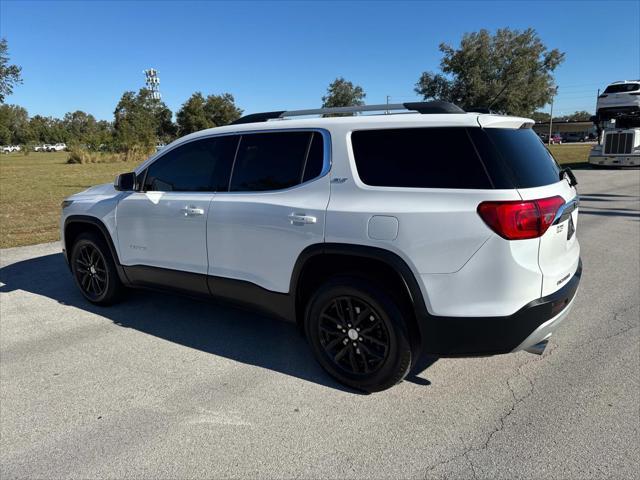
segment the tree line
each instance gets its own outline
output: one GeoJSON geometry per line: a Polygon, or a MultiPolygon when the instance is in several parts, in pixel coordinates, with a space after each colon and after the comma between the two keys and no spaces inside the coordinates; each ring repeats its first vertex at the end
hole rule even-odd
{"type": "MultiPolygon", "coordinates": [[[[91,114],[82,111],[68,112],[62,119],[37,115],[30,117],[25,109],[19,106],[3,104],[4,98],[12,93],[14,86],[22,82],[20,67],[9,64],[6,40],[1,40],[0,48],[0,144],[67,143],[82,145],[92,149],[106,149],[114,151],[126,151],[131,147],[152,146],[157,142],[166,143],[177,137],[208,128],[225,125],[239,118],[243,112],[236,104],[232,93],[210,94],[194,92],[174,115],[164,102],[155,98],[149,90],[142,88],[138,92],[128,91],[123,94],[115,108],[113,121],[98,120],[91,114]]],[[[465,109],[481,107],[500,113],[531,117],[539,121],[548,120],[548,115],[538,110],[549,103],[557,92],[552,72],[564,61],[564,54],[556,49],[549,50],[532,28],[521,30],[499,29],[493,34],[486,30],[465,34],[457,47],[442,43],[439,47],[442,54],[439,72],[426,71],[421,74],[414,88],[415,93],[425,100],[444,100],[452,102],[465,109]]],[[[362,105],[366,96],[365,89],[339,76],[328,87],[322,99],[322,107],[334,107],[362,105]]],[[[577,112],[564,119],[586,119],[588,112],[577,112]]]]}

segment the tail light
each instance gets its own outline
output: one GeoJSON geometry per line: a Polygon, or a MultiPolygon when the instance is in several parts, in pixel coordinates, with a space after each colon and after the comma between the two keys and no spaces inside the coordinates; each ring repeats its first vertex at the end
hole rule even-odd
{"type": "Polygon", "coordinates": [[[560,207],[565,203],[563,198],[558,196],[541,199],[526,201],[492,201],[480,203],[477,209],[478,214],[489,227],[500,236],[508,240],[530,239],[542,236],[553,222],[560,207]]]}

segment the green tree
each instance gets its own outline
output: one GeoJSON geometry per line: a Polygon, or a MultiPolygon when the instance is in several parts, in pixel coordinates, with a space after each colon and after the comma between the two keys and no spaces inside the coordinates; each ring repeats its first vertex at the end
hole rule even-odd
{"type": "Polygon", "coordinates": [[[0,104],[0,143],[5,144],[20,145],[30,143],[33,139],[32,133],[29,127],[29,119],[27,110],[17,105],[0,104]]]}
{"type": "Polygon", "coordinates": [[[235,105],[235,100],[232,94],[228,93],[224,93],[220,95],[208,95],[204,108],[206,115],[213,127],[226,125],[238,119],[244,111],[235,105]]]}
{"type": "Polygon", "coordinates": [[[562,122],[563,121],[590,121],[592,114],[586,111],[577,111],[573,113],[568,115],[554,117],[554,121],[562,122]]]}
{"type": "Polygon", "coordinates": [[[51,117],[46,117],[39,115],[35,115],[29,119],[29,128],[31,132],[32,140],[37,143],[56,143],[68,141],[68,135],[63,122],[59,119],[51,117]]]}
{"type": "Polygon", "coordinates": [[[551,117],[549,113],[537,111],[528,116],[536,122],[547,122],[549,121],[551,117]]]}
{"type": "Polygon", "coordinates": [[[242,114],[242,110],[237,107],[233,95],[226,93],[219,95],[210,95],[205,98],[201,92],[195,92],[182,106],[176,116],[178,126],[179,134],[183,135],[209,128],[226,125],[239,118],[242,114]]]}
{"type": "Polygon", "coordinates": [[[22,83],[21,71],[21,67],[9,64],[8,47],[7,40],[3,38],[0,41],[0,103],[4,103],[5,97],[12,94],[14,86],[22,83]]]}
{"type": "Polygon", "coordinates": [[[441,73],[424,72],[416,84],[415,91],[426,99],[436,99],[450,101],[464,108],[491,106],[495,111],[516,115],[529,116],[537,109],[549,103],[556,90],[552,73],[564,60],[564,54],[557,49],[549,50],[541,41],[534,29],[529,28],[523,31],[499,28],[493,36],[486,29],[464,35],[458,48],[442,43],[439,48],[443,55],[440,64],[441,73]]]}
{"type": "Polygon", "coordinates": [[[342,77],[338,77],[328,86],[326,95],[322,97],[322,108],[357,106],[363,105],[366,94],[361,86],[354,85],[352,82],[346,80],[342,77]]]}
{"type": "Polygon", "coordinates": [[[201,92],[195,92],[182,106],[176,115],[176,121],[178,128],[179,135],[184,135],[205,129],[210,127],[210,123],[207,118],[204,108],[205,100],[201,92]]]}
{"type": "Polygon", "coordinates": [[[114,138],[117,148],[127,150],[139,146],[150,149],[158,141],[170,141],[176,134],[175,126],[172,121],[172,114],[168,107],[159,99],[155,99],[149,90],[143,88],[136,94],[131,91],[125,92],[118,103],[114,112],[114,138]]]}

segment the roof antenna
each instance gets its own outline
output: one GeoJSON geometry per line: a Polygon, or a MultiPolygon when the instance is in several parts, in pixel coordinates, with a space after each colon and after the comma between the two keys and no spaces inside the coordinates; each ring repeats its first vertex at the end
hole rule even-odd
{"type": "Polygon", "coordinates": [[[490,110],[497,100],[499,99],[506,89],[508,85],[509,84],[505,82],[505,84],[498,94],[494,97],[486,108],[488,109],[486,110],[490,110]]]}

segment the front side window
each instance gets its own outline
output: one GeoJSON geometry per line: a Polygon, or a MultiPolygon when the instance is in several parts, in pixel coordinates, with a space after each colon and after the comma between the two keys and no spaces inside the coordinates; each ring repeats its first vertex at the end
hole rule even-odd
{"type": "Polygon", "coordinates": [[[322,169],[323,148],[322,143],[322,135],[317,132],[268,132],[242,135],[234,164],[230,186],[230,191],[269,191],[290,188],[319,175],[322,169]]]}
{"type": "Polygon", "coordinates": [[[223,136],[193,141],[173,149],[165,154],[154,162],[148,167],[143,189],[147,191],[180,192],[191,192],[226,191],[228,185],[230,172],[238,140],[237,136],[223,136]]]}

